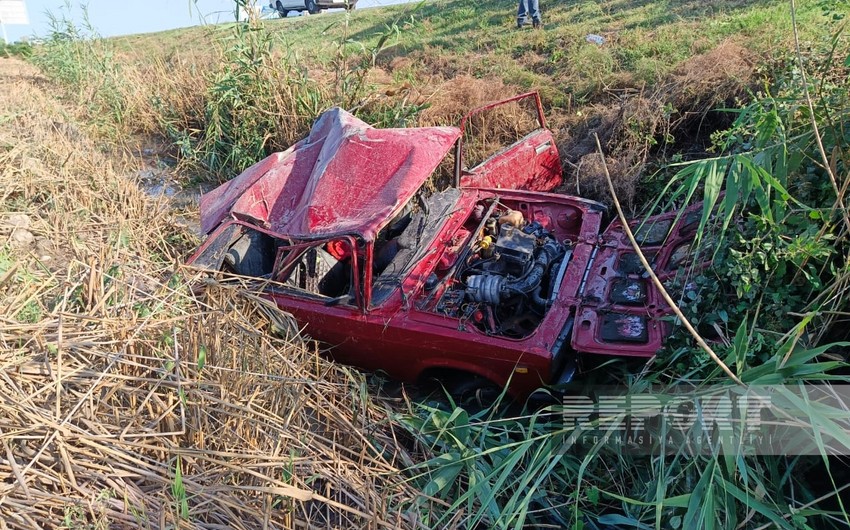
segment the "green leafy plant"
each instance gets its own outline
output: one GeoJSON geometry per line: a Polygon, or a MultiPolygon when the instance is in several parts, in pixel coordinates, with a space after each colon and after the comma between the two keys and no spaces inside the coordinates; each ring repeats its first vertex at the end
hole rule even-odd
{"type": "MultiPolygon", "coordinates": [[[[700,275],[689,275],[680,303],[687,316],[715,341],[718,353],[746,384],[848,384],[847,370],[846,300],[850,277],[845,238],[849,230],[841,204],[850,182],[850,88],[830,79],[846,79],[847,67],[835,51],[838,37],[834,34],[826,46],[804,57],[807,70],[820,73],[809,88],[817,96],[813,127],[798,65],[790,59],[774,81],[739,110],[730,129],[714,134],[716,157],[672,164],[666,185],[650,209],[680,209],[700,199],[704,201],[693,250],[713,258],[713,266],[700,275]],[[833,185],[827,172],[843,177],[833,185]],[[829,157],[823,160],[819,142],[829,157]]],[[[650,454],[638,455],[616,450],[600,440],[576,449],[567,443],[578,428],[561,422],[562,407],[552,406],[513,419],[466,415],[463,411],[417,410],[404,420],[430,458],[407,471],[425,493],[447,503],[445,509],[418,512],[424,525],[456,524],[514,529],[544,525],[580,529],[620,528],[763,529],[845,528],[850,523],[842,496],[848,472],[842,461],[833,458],[816,433],[806,440],[820,453],[810,457],[729,455],[718,451],[692,454],[679,446],[669,426],[653,426],[653,438],[662,441],[650,454]]],[[[665,392],[684,385],[695,390],[729,382],[719,368],[683,334],[672,339],[648,369],[638,374],[609,371],[602,382],[623,384],[629,397],[651,388],[665,392]]],[[[850,445],[850,439],[836,422],[847,413],[779,392],[796,419],[850,445]]],[[[583,395],[594,391],[593,384],[574,390],[583,395]]]]}
{"type": "Polygon", "coordinates": [[[189,515],[188,498],[182,476],[182,465],[180,456],[178,455],[175,463],[174,472],[174,477],[171,488],[172,497],[175,504],[175,509],[180,519],[188,519],[189,515]]]}
{"type": "Polygon", "coordinates": [[[115,57],[112,44],[99,36],[90,21],[87,8],[81,7],[82,25],[75,23],[72,16],[73,7],[70,0],[65,0],[64,6],[55,12],[47,11],[50,32],[43,44],[35,49],[30,59],[53,79],[70,88],[69,95],[73,94],[77,101],[87,107],[91,116],[95,117],[100,124],[108,129],[121,128],[125,122],[127,107],[122,91],[125,80],[115,57]]]}
{"type": "Polygon", "coordinates": [[[0,55],[8,57],[16,57],[27,58],[31,56],[33,52],[33,48],[31,44],[27,42],[16,42],[14,43],[0,43],[0,55]]]}

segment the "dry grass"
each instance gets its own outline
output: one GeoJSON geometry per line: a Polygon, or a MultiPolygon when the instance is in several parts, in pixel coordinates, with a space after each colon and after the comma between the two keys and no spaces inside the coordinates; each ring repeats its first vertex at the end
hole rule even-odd
{"type": "MultiPolygon", "coordinates": [[[[419,115],[419,126],[457,126],[467,113],[486,104],[522,93],[522,89],[507,86],[497,78],[479,79],[466,75],[461,75],[432,87],[424,87],[419,90],[428,93],[423,98],[429,105],[419,115]]],[[[502,105],[475,115],[464,126],[464,167],[472,168],[490,156],[537,128],[536,112],[532,99],[502,105]]],[[[436,179],[439,188],[451,182],[453,171],[453,157],[447,157],[438,169],[436,179]]]]}
{"type": "Polygon", "coordinates": [[[7,59],[0,63],[0,114],[6,122],[0,134],[0,355],[0,475],[0,528],[274,528],[337,527],[396,528],[411,524],[391,508],[416,495],[395,473],[405,462],[382,409],[368,400],[362,377],[322,358],[305,342],[278,339],[268,332],[281,315],[236,284],[209,282],[200,295],[193,294],[191,272],[178,267],[178,256],[195,243],[178,228],[165,204],[151,200],[124,176],[134,162],[110,160],[64,117],[65,113],[42,89],[32,69],[7,59]],[[26,216],[28,228],[10,221],[26,216]]]}
{"type": "Polygon", "coordinates": [[[667,150],[679,151],[691,144],[690,149],[698,150],[706,146],[700,145],[714,130],[728,126],[731,115],[722,116],[714,109],[735,106],[736,99],[745,97],[748,90],[755,84],[757,59],[751,51],[731,41],[726,41],[706,53],[694,56],[681,64],[664,80],[651,89],[635,89],[612,92],[612,103],[594,105],[583,110],[583,120],[563,128],[558,147],[566,161],[565,167],[566,183],[562,191],[610,203],[610,198],[600,157],[595,151],[594,134],[598,135],[602,142],[615,190],[627,208],[634,213],[639,185],[653,154],[667,150]]]}
{"type": "Polygon", "coordinates": [[[191,55],[185,56],[178,54],[168,57],[153,56],[150,62],[136,63],[126,60],[121,62],[126,82],[120,86],[122,98],[128,102],[129,113],[133,119],[131,132],[161,133],[163,128],[163,118],[167,116],[175,130],[193,130],[204,126],[201,119],[204,115],[208,80],[216,68],[217,57],[212,53],[204,55],[191,55]]]}
{"type": "Polygon", "coordinates": [[[508,97],[518,93],[516,87],[508,87],[499,79],[494,78],[480,79],[466,75],[459,75],[436,86],[427,100],[430,106],[420,114],[420,123],[424,126],[437,125],[442,126],[457,125],[462,117],[471,110],[475,108],[503,97],[508,97]]]}
{"type": "MultiPolygon", "coordinates": [[[[691,115],[703,116],[708,112],[724,104],[732,103],[736,97],[743,97],[754,82],[756,75],[756,66],[761,62],[759,57],[751,50],[733,41],[725,41],[706,53],[695,56],[685,61],[675,69],[667,85],[669,94],[666,99],[671,103],[673,107],[691,115]]],[[[688,118],[686,113],[682,119],[688,118]]]]}

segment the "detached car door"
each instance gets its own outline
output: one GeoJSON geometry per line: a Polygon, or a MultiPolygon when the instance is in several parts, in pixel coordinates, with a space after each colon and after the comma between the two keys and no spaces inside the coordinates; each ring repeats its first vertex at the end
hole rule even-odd
{"type": "Polygon", "coordinates": [[[456,145],[455,158],[455,187],[495,188],[525,190],[546,192],[554,189],[562,183],[562,167],[552,133],[546,127],[538,92],[531,92],[478,108],[463,117],[460,126],[462,134],[456,145]]]}
{"type": "MultiPolygon", "coordinates": [[[[602,235],[589,264],[585,279],[579,289],[579,303],[571,344],[576,351],[623,356],[650,357],[660,349],[672,329],[670,318],[672,312],[653,283],[634,250],[621,223],[617,221],[611,224],[602,235]]],[[[707,265],[700,256],[695,256],[691,248],[703,205],[697,204],[682,212],[673,212],[629,223],[641,249],[655,272],[675,301],[687,289],[692,277],[707,265]]]]}

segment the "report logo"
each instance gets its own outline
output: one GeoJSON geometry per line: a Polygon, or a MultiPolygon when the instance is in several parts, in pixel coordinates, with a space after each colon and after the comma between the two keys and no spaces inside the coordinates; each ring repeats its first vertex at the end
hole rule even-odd
{"type": "Polygon", "coordinates": [[[566,451],[580,451],[594,447],[607,446],[618,451],[640,454],[678,454],[813,455],[819,454],[850,455],[850,385],[811,385],[789,386],[774,385],[770,386],[713,386],[698,388],[651,388],[641,392],[629,392],[617,387],[596,387],[591,395],[565,395],[562,412],[566,433],[566,451]]]}

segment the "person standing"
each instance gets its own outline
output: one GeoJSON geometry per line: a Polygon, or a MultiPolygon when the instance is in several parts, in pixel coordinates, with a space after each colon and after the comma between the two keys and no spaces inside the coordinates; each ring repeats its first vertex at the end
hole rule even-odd
{"type": "Polygon", "coordinates": [[[538,29],[542,29],[541,17],[539,5],[539,0],[519,0],[517,20],[517,28],[522,28],[527,23],[529,18],[531,19],[533,28],[538,29]]]}

